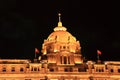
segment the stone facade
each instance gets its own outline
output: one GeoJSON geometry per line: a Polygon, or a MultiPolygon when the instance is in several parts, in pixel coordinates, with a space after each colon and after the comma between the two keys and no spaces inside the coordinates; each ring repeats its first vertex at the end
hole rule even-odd
{"type": "Polygon", "coordinates": [[[98,62],[90,61],[84,61],[81,53],[81,49],[80,42],[72,35],[68,32],[66,27],[62,26],[62,23],[60,19],[60,13],[59,15],[59,19],[58,26],[54,28],[54,32],[53,32],[49,35],[47,39],[44,40],[44,44],[43,42],[41,53],[42,51],[42,56],[39,57],[39,59],[35,59],[34,62],[29,61],[31,60],[15,59],[0,59],[0,80],[120,80],[120,61],[103,61],[98,62]]]}

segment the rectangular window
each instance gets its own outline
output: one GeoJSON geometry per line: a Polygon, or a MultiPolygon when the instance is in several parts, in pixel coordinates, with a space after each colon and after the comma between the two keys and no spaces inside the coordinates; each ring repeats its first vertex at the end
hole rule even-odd
{"type": "Polygon", "coordinates": [[[31,67],[31,71],[40,71],[38,67],[31,67]]]}
{"type": "Polygon", "coordinates": [[[38,71],[36,66],[35,68],[34,66],[34,71],[38,71]]]}
{"type": "Polygon", "coordinates": [[[114,72],[114,70],[112,69],[110,69],[110,72],[114,72]]]}
{"type": "Polygon", "coordinates": [[[70,64],[70,56],[68,56],[68,64],[70,64]]]}
{"type": "Polygon", "coordinates": [[[40,71],[39,67],[38,70],[39,71],[40,71]]]}
{"type": "Polygon", "coordinates": [[[78,68],[78,72],[86,72],[86,69],[84,68],[78,68]]]}
{"type": "Polygon", "coordinates": [[[60,46],[60,51],[62,48],[62,46],[60,46]]]}
{"type": "Polygon", "coordinates": [[[64,64],[67,64],[67,59],[65,55],[64,58],[64,64]]]}
{"type": "Polygon", "coordinates": [[[120,69],[118,69],[118,73],[120,73],[120,69]]]}
{"type": "Polygon", "coordinates": [[[66,46],[63,46],[63,49],[66,49],[66,46]]]}
{"type": "Polygon", "coordinates": [[[99,72],[99,70],[100,69],[96,68],[96,72],[99,72]]]}
{"type": "Polygon", "coordinates": [[[25,70],[22,68],[20,68],[20,72],[23,72],[25,70]]]}
{"type": "Polygon", "coordinates": [[[54,72],[54,69],[52,68],[50,68],[50,72],[54,72]]]}
{"type": "Polygon", "coordinates": [[[6,67],[3,67],[2,70],[2,72],[6,72],[6,67]]]}
{"type": "Polygon", "coordinates": [[[69,46],[67,46],[67,49],[69,49],[69,46]]]}
{"type": "Polygon", "coordinates": [[[73,72],[73,68],[70,68],[70,72],[73,72]]]}
{"type": "Polygon", "coordinates": [[[13,72],[15,72],[15,67],[12,67],[11,70],[13,72]]]}
{"type": "Polygon", "coordinates": [[[32,66],[31,71],[33,71],[33,67],[32,66]]]}
{"type": "Polygon", "coordinates": [[[63,70],[66,72],[68,72],[68,69],[66,68],[63,70]]]}

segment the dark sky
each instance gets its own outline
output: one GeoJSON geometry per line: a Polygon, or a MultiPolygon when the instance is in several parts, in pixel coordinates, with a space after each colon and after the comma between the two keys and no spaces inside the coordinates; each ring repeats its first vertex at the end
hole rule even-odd
{"type": "Polygon", "coordinates": [[[30,58],[30,59],[34,57],[34,48],[37,47],[40,51],[43,42],[49,35],[49,34],[53,32],[53,28],[57,26],[58,18],[57,14],[60,12],[62,14],[62,18],[63,26],[65,26],[70,33],[78,39],[76,40],[80,40],[82,51],[83,56],[87,58],[89,60],[95,60],[97,59],[97,55],[96,51],[97,49],[101,50],[102,54],[99,59],[106,60],[120,60],[120,36],[119,38],[120,33],[119,29],[113,25],[113,17],[114,19],[112,2],[108,1],[104,1],[78,0],[47,0],[49,1],[43,0],[0,0],[0,57],[3,58],[30,58]]]}

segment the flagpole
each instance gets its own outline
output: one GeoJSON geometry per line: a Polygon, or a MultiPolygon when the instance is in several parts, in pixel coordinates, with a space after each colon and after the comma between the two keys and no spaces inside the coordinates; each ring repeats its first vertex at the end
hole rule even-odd
{"type": "Polygon", "coordinates": [[[37,57],[37,53],[39,53],[39,51],[36,47],[35,50],[35,60],[37,57]]]}
{"type": "Polygon", "coordinates": [[[36,60],[36,49],[35,47],[35,51],[34,53],[35,55],[34,56],[36,60]]]}
{"type": "Polygon", "coordinates": [[[35,60],[36,58],[36,51],[35,53],[35,60]]]}
{"type": "Polygon", "coordinates": [[[97,57],[99,61],[100,59],[99,54],[97,54],[97,57]]]}
{"type": "Polygon", "coordinates": [[[102,53],[100,50],[97,50],[97,60],[98,58],[97,62],[100,63],[101,63],[100,56],[102,53]]]}

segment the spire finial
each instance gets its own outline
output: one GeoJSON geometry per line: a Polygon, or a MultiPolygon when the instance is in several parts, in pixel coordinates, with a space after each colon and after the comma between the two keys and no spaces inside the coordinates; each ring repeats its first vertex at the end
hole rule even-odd
{"type": "Polygon", "coordinates": [[[61,16],[61,15],[62,14],[58,13],[59,21],[58,22],[58,26],[54,28],[54,31],[66,31],[68,29],[66,28],[63,26],[62,27],[61,16]]]}
{"type": "Polygon", "coordinates": [[[58,26],[62,26],[61,18],[61,14],[59,13],[58,12],[59,19],[58,26]]]}
{"type": "Polygon", "coordinates": [[[59,18],[59,22],[61,22],[61,13],[58,13],[59,18]]]}

